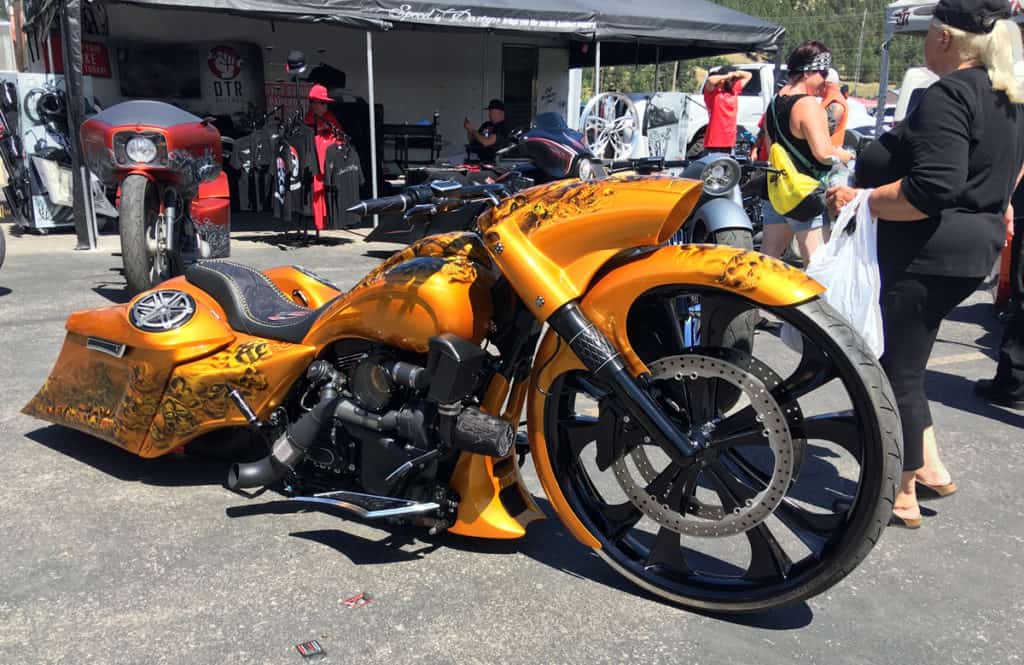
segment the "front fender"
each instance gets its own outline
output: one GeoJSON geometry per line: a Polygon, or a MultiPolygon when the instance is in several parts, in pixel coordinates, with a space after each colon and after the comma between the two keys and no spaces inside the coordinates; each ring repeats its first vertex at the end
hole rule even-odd
{"type": "Polygon", "coordinates": [[[700,206],[693,214],[687,224],[688,228],[696,228],[702,224],[710,235],[728,229],[744,229],[753,232],[753,226],[743,207],[730,199],[722,197],[723,198],[713,198],[700,206]]]}
{"type": "MultiPolygon", "coordinates": [[[[758,304],[776,307],[800,304],[822,293],[825,288],[804,273],[778,260],[759,253],[723,246],[701,245],[668,246],[641,255],[604,273],[588,290],[581,303],[582,310],[620,352],[631,372],[636,376],[650,371],[634,351],[627,334],[627,321],[631,305],[645,292],[659,287],[679,284],[723,290],[746,298],[758,304]]],[[[544,425],[545,399],[554,380],[567,371],[586,369],[568,345],[560,340],[553,330],[548,329],[538,348],[528,399],[527,416],[531,453],[538,476],[549,500],[568,530],[585,545],[599,549],[599,542],[574,513],[565,499],[549,458],[544,425]]]]}

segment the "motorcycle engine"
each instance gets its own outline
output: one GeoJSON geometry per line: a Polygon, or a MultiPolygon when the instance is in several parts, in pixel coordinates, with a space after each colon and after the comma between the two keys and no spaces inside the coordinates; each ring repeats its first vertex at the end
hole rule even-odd
{"type": "Polygon", "coordinates": [[[437,456],[396,481],[392,475],[397,469],[437,448],[437,440],[428,424],[433,416],[431,408],[423,399],[428,383],[425,369],[420,365],[400,359],[398,351],[354,339],[336,344],[334,363],[323,363],[324,372],[332,375],[344,401],[335,414],[335,427],[329,428],[310,449],[300,475],[307,486],[304,490],[318,492],[345,489],[384,495],[400,494],[405,497],[423,500],[432,497],[435,490],[434,481],[438,466],[437,456]]]}

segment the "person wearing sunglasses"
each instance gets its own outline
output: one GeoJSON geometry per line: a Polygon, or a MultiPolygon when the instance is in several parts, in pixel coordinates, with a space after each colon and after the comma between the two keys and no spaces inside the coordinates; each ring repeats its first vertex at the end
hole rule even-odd
{"type": "MultiPolygon", "coordinates": [[[[780,141],[786,146],[790,146],[800,155],[791,155],[798,171],[817,179],[823,179],[831,169],[833,157],[847,164],[853,157],[851,153],[833,144],[829,129],[826,111],[818,99],[825,96],[827,80],[832,63],[831,51],[819,41],[809,41],[797,46],[787,60],[787,82],[772,101],[764,118],[767,146],[780,141]]],[[[824,240],[825,218],[820,215],[808,221],[799,221],[781,216],[767,200],[764,205],[764,237],[761,252],[776,257],[780,257],[795,235],[801,256],[805,264],[824,240]]]]}

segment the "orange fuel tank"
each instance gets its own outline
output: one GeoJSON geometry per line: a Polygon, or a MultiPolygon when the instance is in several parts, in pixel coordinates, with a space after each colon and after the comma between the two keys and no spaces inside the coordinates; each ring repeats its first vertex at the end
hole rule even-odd
{"type": "Polygon", "coordinates": [[[355,337],[370,339],[418,353],[426,352],[430,338],[443,333],[452,333],[478,344],[484,339],[493,311],[491,289],[499,274],[476,233],[457,232],[427,237],[395,254],[370,273],[351,290],[324,311],[305,338],[304,343],[319,348],[340,338],[355,337]]]}

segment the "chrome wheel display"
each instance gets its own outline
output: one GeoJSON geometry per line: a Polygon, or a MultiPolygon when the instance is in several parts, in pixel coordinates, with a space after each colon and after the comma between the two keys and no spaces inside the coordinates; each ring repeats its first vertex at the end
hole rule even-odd
{"type": "Polygon", "coordinates": [[[586,145],[595,156],[603,159],[622,160],[631,158],[640,144],[642,129],[640,117],[635,105],[629,97],[622,93],[608,92],[596,96],[587,103],[580,117],[580,125],[586,145]]]}

